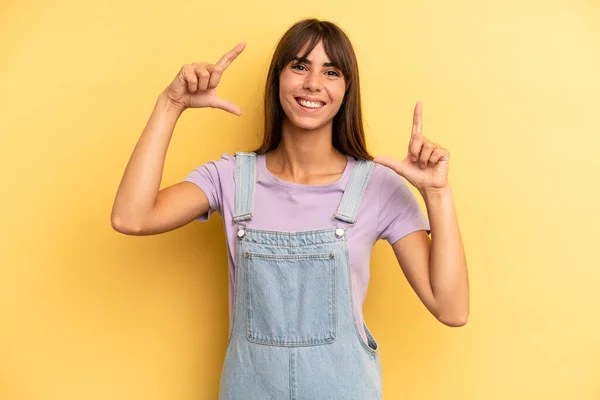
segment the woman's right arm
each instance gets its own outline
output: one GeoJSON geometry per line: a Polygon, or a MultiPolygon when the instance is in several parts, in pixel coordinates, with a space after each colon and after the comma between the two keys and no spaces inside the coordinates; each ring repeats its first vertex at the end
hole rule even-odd
{"type": "Polygon", "coordinates": [[[246,46],[244,41],[222,57],[218,64],[196,63],[183,66],[175,79],[158,98],[149,120],[138,141],[127,165],[116,195],[111,214],[111,224],[116,231],[131,235],[149,235],[167,232],[189,223],[209,210],[208,198],[200,188],[191,182],[184,181],[159,190],[167,151],[177,120],[183,111],[188,108],[202,108],[206,107],[219,108],[239,116],[241,112],[238,106],[217,96],[216,88],[224,71],[246,46]]]}
{"type": "Polygon", "coordinates": [[[127,165],[116,195],[111,215],[112,227],[119,232],[132,235],[150,235],[169,231],[186,224],[208,211],[208,199],[199,187],[189,182],[181,182],[163,189],[159,191],[166,154],[176,123],[183,110],[161,94],[127,165]]]}

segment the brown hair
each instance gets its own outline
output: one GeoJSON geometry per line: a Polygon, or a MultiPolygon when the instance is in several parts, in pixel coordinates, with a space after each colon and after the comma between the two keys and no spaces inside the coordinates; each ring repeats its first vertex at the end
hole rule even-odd
{"type": "Polygon", "coordinates": [[[294,24],[281,38],[273,55],[267,77],[264,99],[264,132],[262,145],[254,152],[261,154],[275,149],[280,143],[284,111],[281,105],[279,95],[279,76],[285,66],[294,59],[305,44],[310,43],[302,57],[307,57],[316,45],[321,41],[328,56],[340,69],[344,76],[346,85],[346,90],[343,102],[333,120],[332,129],[332,144],[339,151],[344,154],[350,155],[357,159],[372,159],[366,148],[361,106],[358,66],[355,54],[349,38],[338,26],[331,22],[314,19],[305,19],[294,24]]]}

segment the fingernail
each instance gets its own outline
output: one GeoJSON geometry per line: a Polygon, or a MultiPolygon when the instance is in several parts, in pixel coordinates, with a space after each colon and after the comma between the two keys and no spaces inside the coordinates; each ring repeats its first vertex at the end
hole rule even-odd
{"type": "Polygon", "coordinates": [[[413,162],[416,162],[417,160],[417,158],[413,156],[412,159],[413,162]]]}

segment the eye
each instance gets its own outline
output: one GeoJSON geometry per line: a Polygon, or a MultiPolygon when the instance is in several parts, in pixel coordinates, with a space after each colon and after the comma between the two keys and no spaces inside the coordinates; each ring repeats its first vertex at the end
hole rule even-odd
{"type": "Polygon", "coordinates": [[[338,76],[339,78],[340,74],[338,72],[334,71],[327,71],[327,73],[331,72],[335,74],[334,76],[338,76]]]}
{"type": "Polygon", "coordinates": [[[302,68],[306,68],[304,66],[300,64],[295,64],[297,65],[293,65],[292,68],[293,69],[298,67],[302,68]]]}

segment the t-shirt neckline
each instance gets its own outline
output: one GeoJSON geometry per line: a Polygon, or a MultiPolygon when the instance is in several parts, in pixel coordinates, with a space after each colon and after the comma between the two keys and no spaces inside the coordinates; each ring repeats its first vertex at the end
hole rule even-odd
{"type": "Polygon", "coordinates": [[[257,155],[257,165],[259,174],[265,177],[269,180],[285,187],[292,189],[306,191],[327,191],[340,188],[345,184],[352,169],[354,160],[351,156],[347,155],[347,163],[341,176],[335,181],[325,185],[313,185],[294,183],[279,178],[271,173],[266,166],[266,157],[264,153],[257,155]]]}

